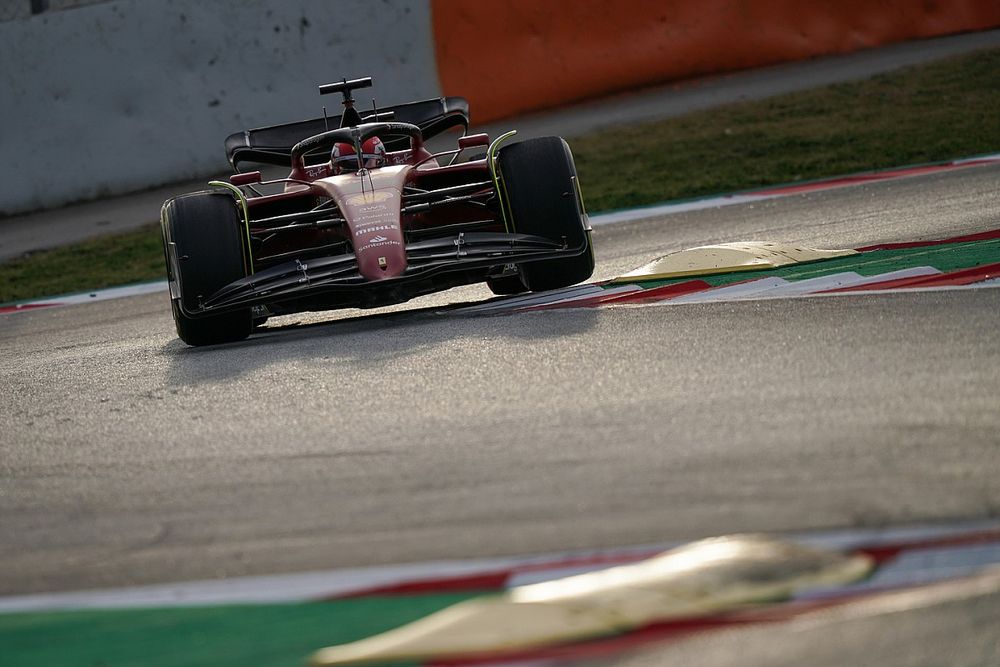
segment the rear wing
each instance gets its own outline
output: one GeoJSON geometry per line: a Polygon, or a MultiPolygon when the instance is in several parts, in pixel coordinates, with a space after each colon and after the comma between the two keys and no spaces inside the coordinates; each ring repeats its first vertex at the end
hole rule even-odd
{"type": "MultiPolygon", "coordinates": [[[[290,155],[292,146],[302,140],[340,126],[342,116],[338,115],[249,130],[230,135],[225,141],[227,157],[235,170],[239,172],[239,163],[252,162],[291,167],[290,155]]],[[[425,140],[446,130],[460,125],[467,131],[469,127],[469,106],[467,101],[460,97],[443,97],[378,109],[379,114],[394,112],[394,122],[408,123],[419,126],[425,140]]],[[[387,150],[402,150],[409,147],[409,138],[397,137],[385,140],[387,150]]],[[[363,122],[375,121],[374,111],[361,112],[363,122]]]]}

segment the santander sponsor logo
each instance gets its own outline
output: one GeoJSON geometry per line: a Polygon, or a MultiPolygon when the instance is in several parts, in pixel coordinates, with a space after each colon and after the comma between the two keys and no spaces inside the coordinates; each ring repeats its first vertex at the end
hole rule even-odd
{"type": "Polygon", "coordinates": [[[375,248],[379,248],[389,246],[403,246],[400,241],[387,238],[383,236],[377,236],[367,240],[358,250],[360,252],[368,251],[375,248]]]}

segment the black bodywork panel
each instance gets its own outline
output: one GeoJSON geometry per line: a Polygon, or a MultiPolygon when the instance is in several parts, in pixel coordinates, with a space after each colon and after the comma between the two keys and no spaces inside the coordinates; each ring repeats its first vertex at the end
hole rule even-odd
{"type": "Polygon", "coordinates": [[[382,281],[369,281],[358,274],[357,261],[353,253],[314,258],[307,261],[292,260],[263,270],[229,284],[203,300],[199,310],[184,313],[194,317],[262,304],[300,302],[298,306],[286,310],[325,310],[347,306],[364,307],[402,302],[417,296],[455,286],[484,281],[493,267],[505,264],[543,260],[576,255],[586,251],[587,244],[569,248],[564,238],[558,241],[530,235],[503,233],[463,233],[455,236],[430,239],[407,244],[408,269],[400,276],[382,281]],[[312,301],[312,307],[302,307],[303,301],[312,301]]]}
{"type": "MultiPolygon", "coordinates": [[[[225,142],[227,156],[234,169],[238,172],[240,162],[252,162],[282,166],[290,166],[291,148],[299,141],[341,126],[341,115],[326,117],[243,131],[230,135],[225,142]]],[[[408,123],[418,126],[425,140],[452,127],[461,126],[467,131],[469,125],[469,106],[467,101],[460,97],[443,97],[377,109],[379,113],[394,112],[394,122],[408,123]]],[[[385,141],[387,150],[402,150],[409,147],[409,137],[399,137],[385,141]]],[[[370,118],[374,111],[360,112],[363,120],[370,118]]]]}

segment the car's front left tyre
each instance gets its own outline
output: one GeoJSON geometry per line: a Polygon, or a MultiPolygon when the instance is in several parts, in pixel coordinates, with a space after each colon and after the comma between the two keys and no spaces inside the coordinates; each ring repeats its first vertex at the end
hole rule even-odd
{"type": "Polygon", "coordinates": [[[172,300],[172,310],[178,337],[191,346],[211,345],[242,340],[249,336],[254,325],[250,308],[193,318],[188,313],[201,309],[201,302],[226,285],[246,276],[242,221],[236,203],[230,194],[219,192],[199,192],[178,197],[165,204],[162,220],[162,228],[168,275],[168,279],[177,281],[180,292],[179,298],[172,300]],[[169,260],[172,251],[176,261],[169,260]],[[173,248],[168,248],[168,243],[174,243],[173,248]]]}

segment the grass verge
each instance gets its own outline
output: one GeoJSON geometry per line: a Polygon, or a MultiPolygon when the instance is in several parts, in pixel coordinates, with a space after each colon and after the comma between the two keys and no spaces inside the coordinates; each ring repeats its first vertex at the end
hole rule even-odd
{"type": "Polygon", "coordinates": [[[130,232],[99,237],[80,243],[35,253],[0,265],[0,303],[27,299],[40,296],[55,295],[165,278],[163,253],[158,222],[130,232]]]}
{"type": "Polygon", "coordinates": [[[212,606],[187,608],[101,610],[10,614],[0,614],[0,653],[4,658],[3,664],[21,667],[66,667],[89,666],[116,667],[185,667],[191,665],[275,667],[302,665],[308,655],[322,647],[362,639],[413,621],[468,598],[472,594],[429,594],[406,596],[368,597],[316,603],[212,606]]]}
{"type": "MultiPolygon", "coordinates": [[[[1000,50],[987,50],[881,75],[865,81],[833,85],[758,101],[735,104],[668,120],[617,128],[614,132],[588,135],[571,140],[590,212],[594,212],[828,176],[957,158],[1000,150],[1000,54],[1000,50]]],[[[41,252],[0,265],[0,303],[161,278],[164,274],[158,230],[153,226],[134,232],[92,240],[79,245],[41,252]]]]}
{"type": "Polygon", "coordinates": [[[753,102],[739,103],[670,120],[625,127],[601,136],[590,135],[571,142],[589,208],[595,211],[630,207],[663,201],[905,165],[925,163],[999,151],[1000,142],[1000,50],[988,50],[897,71],[863,81],[833,85],[753,102]]]}

